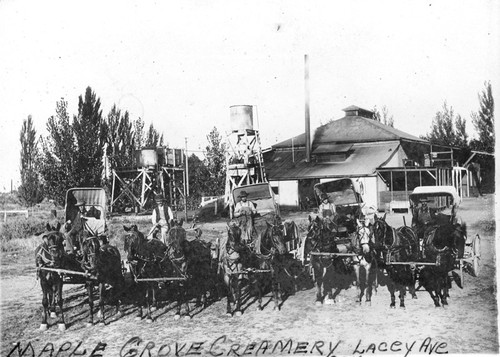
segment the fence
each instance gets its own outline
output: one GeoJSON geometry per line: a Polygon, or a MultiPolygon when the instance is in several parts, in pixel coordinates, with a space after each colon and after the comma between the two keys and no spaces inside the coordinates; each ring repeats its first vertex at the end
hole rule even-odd
{"type": "Polygon", "coordinates": [[[7,218],[7,214],[24,214],[26,217],[27,219],[29,216],[29,211],[27,210],[3,210],[5,211],[0,211],[0,214],[3,214],[3,222],[6,222],[7,218]]]}

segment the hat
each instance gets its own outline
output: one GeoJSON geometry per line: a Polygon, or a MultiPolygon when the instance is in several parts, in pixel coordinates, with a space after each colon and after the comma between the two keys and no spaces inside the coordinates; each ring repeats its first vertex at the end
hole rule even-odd
{"type": "Polygon", "coordinates": [[[163,201],[165,200],[163,196],[164,195],[158,194],[156,194],[154,199],[156,200],[154,201],[163,201]]]}
{"type": "Polygon", "coordinates": [[[75,205],[76,207],[83,206],[87,203],[83,200],[79,201],[77,199],[77,203],[75,205]]]}
{"type": "Polygon", "coordinates": [[[321,200],[329,199],[328,195],[326,193],[322,193],[321,196],[321,200]]]}
{"type": "Polygon", "coordinates": [[[243,190],[243,192],[242,190],[238,197],[240,198],[245,197],[249,196],[248,195],[248,194],[247,192],[243,190]]]}

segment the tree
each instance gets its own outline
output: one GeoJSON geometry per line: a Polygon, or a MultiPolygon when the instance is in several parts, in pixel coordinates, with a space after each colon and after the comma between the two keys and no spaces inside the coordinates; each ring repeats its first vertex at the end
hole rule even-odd
{"type": "Polygon", "coordinates": [[[201,201],[201,197],[209,194],[211,184],[210,175],[208,169],[203,161],[199,157],[192,153],[188,158],[189,176],[189,180],[190,194],[188,198],[188,205],[190,209],[197,209],[201,201]]]}
{"type": "Polygon", "coordinates": [[[390,115],[387,107],[384,105],[382,108],[382,112],[379,112],[379,111],[375,105],[374,110],[373,108],[374,115],[373,119],[391,127],[394,127],[394,120],[393,115],[390,115]]]}
{"type": "Polygon", "coordinates": [[[206,152],[205,163],[211,178],[211,184],[207,189],[207,195],[220,195],[224,194],[225,190],[226,166],[225,161],[226,149],[224,144],[222,141],[222,137],[215,126],[207,136],[208,144],[206,147],[206,152]]]}
{"type": "Polygon", "coordinates": [[[43,185],[43,189],[47,197],[52,198],[59,204],[63,205],[65,197],[65,193],[68,188],[76,186],[78,180],[76,170],[76,162],[75,157],[76,147],[73,129],[69,120],[69,115],[67,111],[67,102],[62,98],[56,104],[56,115],[48,118],[46,126],[49,135],[44,139],[42,139],[42,146],[43,154],[41,158],[39,167],[43,185]]]}
{"type": "Polygon", "coordinates": [[[123,114],[114,104],[107,118],[107,125],[106,154],[108,158],[111,169],[116,169],[122,167],[132,167],[134,163],[134,136],[133,125],[129,119],[129,115],[127,111],[123,114]]]}
{"type": "Polygon", "coordinates": [[[494,124],[494,101],[492,93],[491,82],[485,82],[485,87],[482,92],[478,95],[480,104],[480,110],[476,113],[471,113],[473,124],[478,134],[479,138],[471,143],[474,149],[491,153],[494,152],[495,141],[494,124]]]}
{"type": "Polygon", "coordinates": [[[134,132],[134,143],[135,149],[141,150],[144,145],[144,126],[145,124],[143,120],[139,117],[138,119],[133,122],[134,132]]]}
{"type": "Polygon", "coordinates": [[[154,127],[152,123],[151,123],[149,127],[148,131],[145,136],[144,145],[147,147],[153,147],[162,146],[163,144],[163,134],[160,134],[154,127]]]}
{"type": "Polygon", "coordinates": [[[456,115],[452,107],[449,108],[445,100],[442,111],[437,112],[433,120],[430,133],[422,138],[429,140],[432,144],[459,147],[466,147],[468,142],[467,134],[465,130],[466,128],[465,119],[462,119],[460,115],[456,115]]]}
{"type": "Polygon", "coordinates": [[[102,186],[102,181],[103,165],[104,145],[106,141],[106,125],[102,118],[102,111],[100,108],[100,100],[92,90],[91,87],[87,87],[85,93],[85,97],[79,96],[78,115],[73,117],[73,128],[76,140],[77,148],[76,157],[77,155],[77,168],[78,173],[77,182],[78,186],[102,186]]]}
{"type": "Polygon", "coordinates": [[[43,198],[43,191],[41,187],[37,164],[39,157],[38,144],[36,136],[36,131],[34,127],[31,115],[29,115],[28,118],[23,121],[23,125],[20,133],[21,151],[20,155],[21,159],[20,171],[21,175],[21,185],[18,190],[18,194],[21,201],[29,207],[30,207],[40,202],[43,198]]]}

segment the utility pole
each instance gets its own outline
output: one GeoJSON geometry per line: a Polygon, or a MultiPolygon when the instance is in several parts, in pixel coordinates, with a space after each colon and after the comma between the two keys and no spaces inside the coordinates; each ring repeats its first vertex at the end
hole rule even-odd
{"type": "Polygon", "coordinates": [[[188,152],[188,147],[187,143],[188,139],[189,138],[185,137],[185,154],[186,158],[185,163],[186,181],[186,191],[188,196],[190,195],[189,190],[189,170],[188,157],[189,159],[188,152]]]}
{"type": "Polygon", "coordinates": [[[188,164],[187,143],[187,137],[185,137],[185,157],[184,184],[184,205],[185,217],[185,221],[188,222],[188,221],[187,201],[189,194],[188,171],[188,164]]]}

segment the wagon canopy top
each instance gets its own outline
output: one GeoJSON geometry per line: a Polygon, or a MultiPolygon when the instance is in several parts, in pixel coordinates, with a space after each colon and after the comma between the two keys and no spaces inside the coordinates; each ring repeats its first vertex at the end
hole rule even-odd
{"type": "Polygon", "coordinates": [[[324,192],[329,197],[329,201],[334,203],[337,206],[362,205],[363,201],[357,185],[353,179],[349,178],[343,178],[317,184],[313,187],[318,198],[319,199],[324,192]]]}
{"type": "Polygon", "coordinates": [[[461,199],[455,187],[453,186],[420,186],[415,188],[409,196],[410,201],[413,205],[417,205],[421,200],[434,201],[439,198],[445,198],[449,200],[448,205],[454,206],[458,207],[461,202],[461,199]]]}
{"type": "Polygon", "coordinates": [[[75,205],[78,203],[82,204],[85,210],[86,228],[96,234],[103,234],[105,230],[106,209],[107,199],[105,190],[102,188],[73,188],[68,190],[66,194],[65,217],[65,221],[73,221],[80,209],[75,205]]]}

